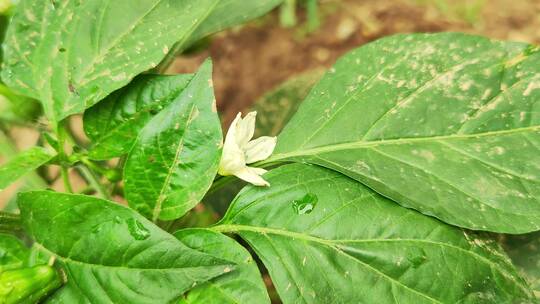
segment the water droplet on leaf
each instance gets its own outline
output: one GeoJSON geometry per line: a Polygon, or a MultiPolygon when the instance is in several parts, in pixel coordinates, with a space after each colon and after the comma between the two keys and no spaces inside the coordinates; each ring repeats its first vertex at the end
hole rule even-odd
{"type": "Polygon", "coordinates": [[[150,235],[150,233],[148,229],[140,222],[136,220],[131,218],[127,222],[129,232],[133,238],[134,237],[137,240],[143,240],[147,239],[150,235]]]}
{"type": "Polygon", "coordinates": [[[295,200],[292,201],[292,206],[295,213],[300,214],[308,214],[312,212],[316,205],[318,200],[317,196],[311,193],[306,193],[302,198],[295,200]]]}

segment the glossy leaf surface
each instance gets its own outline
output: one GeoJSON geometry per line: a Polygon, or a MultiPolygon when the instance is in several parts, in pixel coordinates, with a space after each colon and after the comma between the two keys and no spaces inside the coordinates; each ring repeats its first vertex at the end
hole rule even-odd
{"type": "Polygon", "coordinates": [[[115,90],[124,86],[136,75],[156,66],[175,44],[183,46],[211,33],[262,15],[280,2],[276,0],[252,1],[246,5],[246,1],[234,0],[221,1],[217,0],[152,0],[120,1],[99,0],[39,1],[23,0],[19,4],[6,38],[5,61],[2,77],[7,84],[22,93],[42,101],[45,112],[51,120],[58,121],[72,114],[82,112],[115,90]]]}
{"type": "Polygon", "coordinates": [[[112,202],[88,196],[64,194],[46,191],[37,191],[20,194],[18,203],[27,233],[35,240],[35,247],[55,256],[67,275],[68,282],[59,292],[55,293],[51,302],[60,303],[168,303],[180,297],[183,293],[197,284],[208,280],[234,268],[231,263],[193,249],[159,228],[132,210],[112,202]]]}
{"type": "Polygon", "coordinates": [[[179,218],[197,204],[209,188],[216,174],[221,153],[222,139],[221,127],[215,106],[211,77],[212,73],[211,63],[206,61],[180,95],[158,114],[151,119],[142,130],[127,158],[124,172],[125,194],[130,206],[154,221],[158,219],[169,220],[179,218]]]}
{"type": "Polygon", "coordinates": [[[54,156],[44,148],[38,147],[33,147],[16,155],[6,163],[0,167],[0,191],[21,177],[43,165],[52,159],[54,156]]]}
{"type": "Polygon", "coordinates": [[[113,91],[125,85],[136,75],[157,65],[175,42],[188,40],[190,36],[213,10],[220,1],[214,0],[189,1],[185,0],[151,0],[121,1],[98,0],[40,1],[24,0],[19,3],[5,39],[6,44],[2,79],[11,87],[42,102],[46,115],[53,121],[58,121],[72,114],[82,112],[86,108],[96,103],[113,91]]]}
{"type": "Polygon", "coordinates": [[[248,242],[265,264],[284,303],[497,303],[527,301],[532,297],[529,287],[519,275],[496,242],[474,233],[462,230],[393,203],[353,180],[339,173],[316,166],[295,164],[283,166],[263,176],[272,184],[270,188],[246,187],[236,198],[217,230],[237,233],[248,242]]]}
{"type": "Polygon", "coordinates": [[[84,126],[85,132],[92,142],[92,147],[88,155],[94,159],[108,159],[127,154],[135,141],[137,136],[147,122],[164,108],[181,95],[186,86],[194,75],[176,75],[172,76],[158,75],[141,75],[133,80],[129,85],[113,93],[99,103],[85,111],[84,118],[84,126]]]}
{"type": "Polygon", "coordinates": [[[538,48],[521,43],[495,41],[476,36],[454,33],[401,35],[388,37],[362,47],[343,57],[315,87],[279,137],[272,161],[292,160],[317,164],[343,173],[367,185],[379,193],[403,205],[437,217],[448,223],[472,229],[511,233],[521,233],[540,229],[540,72],[540,53],[538,48]]]}
{"type": "Polygon", "coordinates": [[[229,261],[237,265],[235,270],[204,283],[189,291],[184,297],[180,303],[187,304],[232,304],[271,303],[260,273],[255,262],[247,250],[231,238],[210,230],[204,229],[186,229],[173,233],[179,240],[190,247],[201,251],[221,259],[229,261]]]}

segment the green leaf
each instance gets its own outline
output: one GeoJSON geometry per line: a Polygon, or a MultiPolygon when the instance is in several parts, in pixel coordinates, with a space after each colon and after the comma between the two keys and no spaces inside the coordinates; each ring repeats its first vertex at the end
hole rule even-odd
{"type": "Polygon", "coordinates": [[[194,286],[234,268],[231,263],[193,249],[162,230],[135,212],[118,204],[89,196],[66,194],[44,191],[21,193],[18,201],[22,219],[28,233],[35,241],[35,246],[55,256],[67,275],[67,285],[53,296],[52,302],[57,303],[168,303],[178,298],[186,291],[194,286]]]}
{"type": "Polygon", "coordinates": [[[20,268],[26,265],[28,257],[29,257],[30,251],[20,240],[13,236],[9,234],[0,233],[0,273],[12,269],[20,268]]]}
{"type": "Polygon", "coordinates": [[[540,50],[526,44],[495,41],[476,36],[454,33],[391,36],[364,46],[343,57],[315,87],[279,137],[274,156],[267,161],[296,161],[317,164],[346,174],[406,207],[410,207],[454,225],[472,229],[511,233],[521,233],[540,229],[540,74],[537,67],[540,63],[540,50]]]}
{"type": "Polygon", "coordinates": [[[106,96],[113,91],[124,86],[136,75],[157,65],[176,42],[185,43],[196,29],[221,1],[215,0],[185,1],[169,0],[120,0],[116,1],[100,0],[39,1],[23,0],[19,4],[6,35],[4,65],[1,76],[6,84],[22,93],[40,100],[49,119],[53,121],[59,121],[71,114],[80,113],[106,96]]]}
{"type": "Polygon", "coordinates": [[[18,95],[14,93],[2,83],[0,83],[0,121],[4,121],[10,123],[26,124],[31,123],[36,120],[41,113],[41,108],[39,102],[33,99],[24,96],[18,95]]]}
{"type": "Polygon", "coordinates": [[[85,111],[84,116],[84,126],[85,132],[93,143],[89,153],[89,157],[101,160],[120,156],[128,153],[140,131],[151,118],[181,95],[193,76],[187,74],[170,76],[160,75],[142,75],[136,78],[127,86],[113,93],[102,101],[85,111]]]}
{"type": "Polygon", "coordinates": [[[263,15],[284,1],[282,0],[259,0],[255,1],[235,0],[221,0],[212,12],[206,19],[194,32],[190,37],[189,41],[184,45],[187,46],[208,35],[225,29],[237,25],[244,23],[250,20],[263,15]]]}
{"type": "Polygon", "coordinates": [[[272,185],[268,188],[250,186],[241,191],[216,231],[237,233],[248,242],[266,266],[280,296],[284,303],[492,303],[518,302],[530,299],[531,292],[496,242],[481,235],[454,227],[409,209],[403,208],[344,175],[316,166],[292,164],[271,171],[263,177],[272,185]]]}
{"type": "Polygon", "coordinates": [[[130,206],[154,221],[158,219],[169,220],[179,218],[197,204],[209,188],[216,174],[221,154],[222,134],[219,119],[216,110],[211,78],[212,74],[211,62],[207,61],[181,93],[164,109],[150,120],[141,132],[127,158],[124,172],[125,194],[130,206]]]}
{"type": "Polygon", "coordinates": [[[540,301],[540,232],[533,233],[522,235],[505,235],[503,245],[506,251],[518,269],[528,280],[534,290],[536,296],[540,301]]]}
{"type": "Polygon", "coordinates": [[[99,0],[39,1],[23,0],[19,3],[6,37],[5,62],[2,77],[7,84],[22,93],[42,101],[46,115],[53,121],[59,121],[72,114],[79,113],[128,83],[134,76],[156,66],[174,45],[180,49],[209,34],[260,16],[278,4],[281,0],[248,1],[236,0],[202,0],[198,1],[156,0],[117,1],[99,0]]]}
{"type": "Polygon", "coordinates": [[[270,302],[265,286],[255,262],[248,251],[231,238],[210,230],[204,229],[186,229],[173,233],[178,239],[190,247],[203,252],[238,265],[236,269],[226,274],[211,280],[200,285],[189,291],[184,297],[180,303],[185,304],[249,304],[254,303],[261,304],[270,302]]]}
{"type": "Polygon", "coordinates": [[[0,191],[21,177],[43,165],[49,161],[55,156],[42,147],[34,147],[18,154],[7,162],[7,163],[0,167],[0,191]]]}
{"type": "Polygon", "coordinates": [[[266,94],[255,102],[253,106],[253,110],[257,111],[256,132],[254,137],[265,136],[277,136],[289,120],[293,117],[302,101],[304,100],[315,83],[321,79],[324,69],[315,69],[291,78],[284,82],[274,89],[266,94]]]}

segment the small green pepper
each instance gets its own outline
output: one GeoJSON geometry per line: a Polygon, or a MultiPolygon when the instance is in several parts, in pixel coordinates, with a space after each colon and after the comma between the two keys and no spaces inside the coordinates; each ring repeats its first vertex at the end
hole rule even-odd
{"type": "Polygon", "coordinates": [[[62,285],[62,280],[56,269],[47,265],[40,265],[38,266],[15,269],[6,271],[0,274],[0,303],[7,304],[30,304],[37,303],[43,298],[50,294],[62,285]]]}

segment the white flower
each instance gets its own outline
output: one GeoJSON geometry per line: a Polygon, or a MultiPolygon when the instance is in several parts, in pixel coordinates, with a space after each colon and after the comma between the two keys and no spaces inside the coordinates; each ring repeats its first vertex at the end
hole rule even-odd
{"type": "Polygon", "coordinates": [[[269,183],[260,176],[267,171],[260,168],[249,167],[246,165],[268,158],[272,153],[276,145],[276,137],[263,136],[251,141],[254,134],[256,112],[250,112],[242,119],[241,114],[239,112],[229,128],[225,139],[222,156],[219,166],[218,173],[223,176],[234,175],[241,179],[258,186],[269,186],[269,183]]]}

